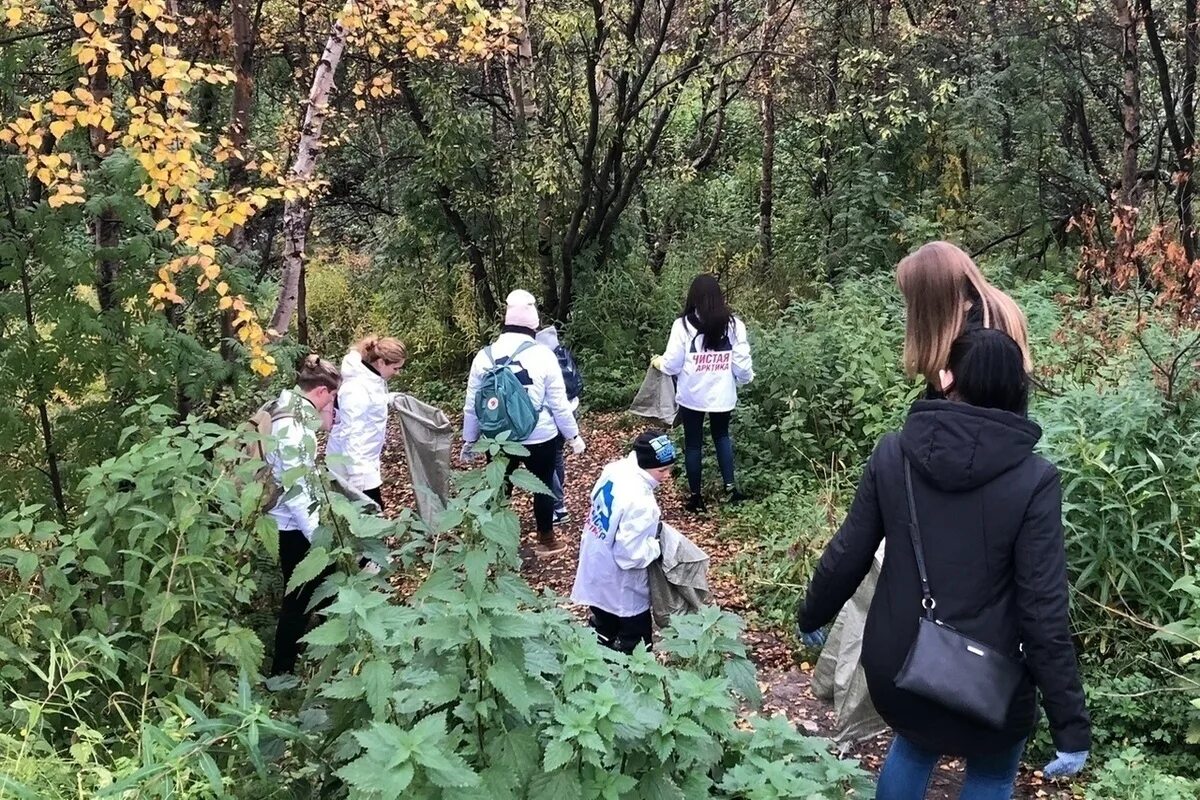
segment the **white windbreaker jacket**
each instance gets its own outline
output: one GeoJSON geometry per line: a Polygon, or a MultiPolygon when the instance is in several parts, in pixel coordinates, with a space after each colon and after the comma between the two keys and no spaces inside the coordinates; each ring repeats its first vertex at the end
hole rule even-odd
{"type": "Polygon", "coordinates": [[[573,602],[598,608],[620,617],[631,617],[650,609],[650,594],[647,567],[661,556],[658,535],[661,512],[654,494],[657,482],[637,465],[636,456],[632,455],[610,464],[603,471],[592,491],[592,507],[582,533],[577,574],[571,596],[573,602]]]}
{"type": "Polygon", "coordinates": [[[342,457],[347,462],[330,468],[349,484],[360,491],[375,489],[382,484],[381,467],[381,454],[385,440],[390,404],[393,394],[388,391],[386,381],[377,373],[364,364],[360,353],[352,348],[341,362],[342,383],[338,393],[336,421],[327,442],[327,454],[342,457]]]}
{"type": "MultiPolygon", "coordinates": [[[[535,342],[522,353],[518,362],[509,364],[526,390],[535,408],[540,409],[539,423],[523,444],[538,444],[550,441],[560,434],[568,440],[578,435],[578,427],[567,396],[560,366],[554,352],[544,345],[535,342]]],[[[465,442],[476,442],[479,438],[479,424],[475,412],[475,401],[484,375],[491,367],[486,348],[477,353],[471,365],[464,407],[463,437],[465,442]]],[[[529,335],[513,332],[506,332],[501,334],[491,347],[492,356],[500,363],[511,357],[521,345],[534,341],[529,335]]]]}
{"type": "MultiPolygon", "coordinates": [[[[290,410],[294,415],[275,420],[272,426],[272,436],[276,438],[278,446],[265,454],[265,460],[270,465],[274,478],[280,485],[284,485],[284,475],[291,469],[302,466],[306,468],[308,476],[316,471],[317,436],[316,431],[320,425],[319,415],[312,403],[297,388],[283,391],[275,405],[279,411],[290,410]]],[[[318,501],[307,477],[300,477],[290,490],[286,488],[278,503],[268,513],[275,521],[279,530],[298,530],[311,542],[319,522],[318,501]]]]}
{"type": "Polygon", "coordinates": [[[729,329],[729,350],[705,350],[703,336],[685,318],[679,318],[674,322],[663,358],[663,373],[677,377],[676,401],[681,407],[704,412],[725,412],[734,410],[737,402],[737,387],[751,382],[754,377],[750,346],[745,327],[740,319],[732,317],[729,329]]]}

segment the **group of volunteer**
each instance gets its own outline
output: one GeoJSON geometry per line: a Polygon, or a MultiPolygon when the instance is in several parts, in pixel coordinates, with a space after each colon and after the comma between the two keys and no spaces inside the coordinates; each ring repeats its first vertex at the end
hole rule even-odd
{"type": "MultiPolygon", "coordinates": [[[[797,638],[810,649],[825,645],[831,621],[838,638],[855,643],[848,671],[838,667],[839,687],[847,674],[862,675],[877,713],[896,734],[879,778],[878,800],[917,800],[924,797],[933,769],[945,754],[966,758],[963,800],[1009,799],[1021,756],[1036,723],[1039,694],[1058,751],[1045,776],[1075,775],[1084,767],[1090,747],[1090,726],[1070,632],[1060,484],[1056,467],[1034,451],[1042,431],[1027,415],[1032,371],[1024,313],[1008,295],[990,284],[968,254],[948,242],[931,242],[900,261],[896,278],[907,308],[903,361],[909,374],[925,378],[926,395],[911,408],[902,430],[882,437],[870,458],[845,521],[826,549],[797,608],[797,638]]],[[[542,330],[534,296],[518,289],[507,295],[503,330],[471,363],[463,412],[461,461],[472,464],[485,452],[480,440],[504,438],[521,443],[528,454],[515,459],[553,491],[535,494],[536,556],[550,559],[568,547],[554,529],[566,522],[564,451],[579,455],[587,449],[577,419],[582,382],[578,367],[553,328],[542,330]]],[[[670,481],[681,455],[667,432],[651,429],[635,437],[626,456],[605,466],[592,486],[587,514],[580,524],[579,561],[571,598],[587,608],[599,642],[624,654],[651,643],[655,580],[681,550],[679,533],[663,523],[656,492],[670,481]]],[[[755,378],[746,325],[731,312],[715,276],[698,275],[652,369],[673,385],[672,409],[663,426],[682,425],[688,511],[706,510],[701,471],[705,419],[714,445],[726,502],[739,503],[730,426],[739,387],[755,378]]],[[[273,431],[291,455],[269,458],[278,480],[296,466],[315,466],[317,425],[332,425],[328,451],[350,458],[349,479],[382,508],[379,461],[388,411],[387,380],[405,364],[404,346],[392,338],[371,338],[355,347],[339,369],[311,355],[277,405],[295,410],[273,424],[273,431]]],[[[271,511],[280,529],[280,559],[285,581],[306,553],[316,524],[316,505],[303,482],[271,511]]],[[[280,614],[274,670],[292,671],[313,591],[323,575],[287,596],[280,614]]]]}

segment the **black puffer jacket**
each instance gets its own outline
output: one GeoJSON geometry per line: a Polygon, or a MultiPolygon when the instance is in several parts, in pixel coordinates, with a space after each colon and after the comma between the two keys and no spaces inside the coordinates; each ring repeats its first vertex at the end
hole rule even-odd
{"type": "Polygon", "coordinates": [[[883,568],[865,627],[862,661],[874,705],[892,728],[925,749],[949,755],[972,756],[1000,751],[1029,735],[1037,719],[1035,684],[1040,691],[1056,747],[1065,753],[1090,749],[1090,725],[1069,630],[1067,581],[1061,519],[1061,491],[1057,469],[1032,451],[1042,433],[1036,424],[1015,414],[939,399],[915,403],[901,433],[883,437],[869,461],[846,520],[822,556],[798,618],[801,630],[812,631],[830,622],[866,576],[881,538],[886,540],[883,568]],[[895,687],[894,681],[916,636],[922,595],[909,532],[903,466],[904,455],[912,462],[914,491],[930,580],[939,618],[967,635],[1011,654],[1023,645],[1030,676],[1018,690],[1003,730],[994,730],[895,687]]]}

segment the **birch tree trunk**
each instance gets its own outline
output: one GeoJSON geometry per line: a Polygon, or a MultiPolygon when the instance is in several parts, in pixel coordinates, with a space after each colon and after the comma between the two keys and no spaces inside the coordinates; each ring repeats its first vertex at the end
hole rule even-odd
{"type": "MultiPolygon", "coordinates": [[[[764,272],[769,273],[773,263],[773,233],[774,171],[776,136],[774,83],[775,79],[775,65],[773,56],[769,53],[764,55],[762,65],[762,92],[760,100],[762,135],[761,175],[759,197],[759,222],[758,229],[760,266],[764,272]]],[[[766,0],[762,39],[764,51],[773,47],[772,27],[776,24],[777,5],[775,0],[766,0]]]]}
{"type": "MultiPolygon", "coordinates": [[[[321,148],[321,135],[335,74],[345,49],[346,31],[341,19],[352,11],[353,0],[347,0],[334,24],[317,67],[307,103],[305,116],[295,159],[289,172],[289,178],[299,183],[311,180],[315,173],[316,164],[321,148]]],[[[296,312],[300,298],[300,280],[305,258],[306,239],[312,216],[312,202],[310,198],[298,197],[285,201],[283,224],[283,265],[279,300],[269,326],[274,335],[281,336],[286,333],[296,312]]]]}

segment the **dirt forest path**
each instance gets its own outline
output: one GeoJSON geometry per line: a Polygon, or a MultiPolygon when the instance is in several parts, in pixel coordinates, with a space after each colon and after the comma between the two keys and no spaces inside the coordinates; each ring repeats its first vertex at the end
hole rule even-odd
{"type": "MultiPolygon", "coordinates": [[[[526,578],[535,589],[550,588],[565,598],[569,595],[577,568],[579,527],[589,508],[589,491],[604,465],[623,455],[633,438],[647,426],[626,415],[591,413],[580,419],[588,450],[581,456],[566,456],[566,501],[571,518],[556,530],[568,545],[564,553],[549,559],[533,558],[535,536],[530,495],[515,492],[513,503],[522,518],[522,569],[526,578]]],[[[765,698],[762,714],[784,713],[801,731],[814,735],[830,735],[834,725],[832,707],[811,695],[811,664],[797,664],[789,646],[777,631],[749,627],[743,638],[759,670],[759,682],[765,698]]],[[[685,487],[665,487],[658,496],[665,520],[680,529],[711,556],[710,585],[721,608],[745,616],[749,610],[746,594],[721,567],[732,559],[738,543],[721,539],[719,514],[693,515],[684,510],[685,487]]],[[[384,454],[384,498],[391,514],[403,507],[416,508],[397,426],[392,424],[384,454]]],[[[1023,766],[1014,799],[1051,798],[1066,800],[1073,797],[1071,790],[1046,783],[1023,766]]],[[[948,800],[957,797],[962,780],[963,763],[955,761],[942,764],[935,773],[928,800],[948,800]]],[[[877,774],[891,738],[887,734],[854,747],[847,755],[855,757],[869,770],[877,774]]],[[[582,609],[570,608],[582,618],[582,609]]],[[[456,441],[453,450],[456,454],[460,444],[456,441]]]]}

